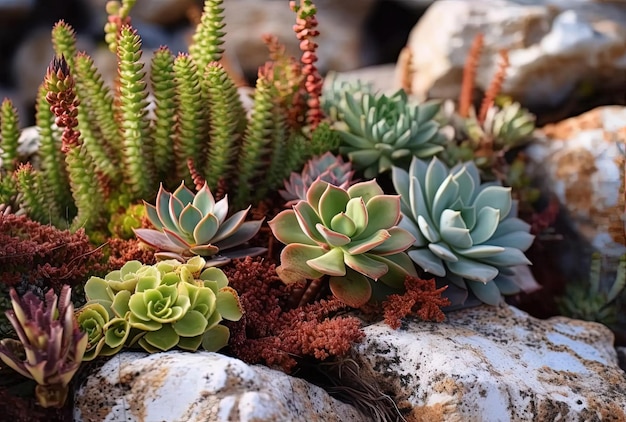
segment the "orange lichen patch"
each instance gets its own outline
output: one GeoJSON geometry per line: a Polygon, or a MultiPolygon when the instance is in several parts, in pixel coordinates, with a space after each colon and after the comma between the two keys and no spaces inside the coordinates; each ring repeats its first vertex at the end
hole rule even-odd
{"type": "Polygon", "coordinates": [[[601,108],[597,108],[579,116],[573,117],[554,124],[548,124],[542,128],[543,133],[549,138],[554,139],[566,140],[572,138],[574,134],[584,130],[598,129],[603,127],[602,112],[601,108]]]}
{"type": "Polygon", "coordinates": [[[405,417],[407,422],[428,422],[451,421],[461,421],[459,414],[455,414],[457,406],[449,402],[445,403],[439,403],[429,406],[419,406],[412,409],[410,414],[405,417]]]}

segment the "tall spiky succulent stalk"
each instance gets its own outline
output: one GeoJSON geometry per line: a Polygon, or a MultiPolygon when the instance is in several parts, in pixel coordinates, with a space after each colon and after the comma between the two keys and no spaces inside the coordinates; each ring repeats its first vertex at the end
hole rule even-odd
{"type": "Polygon", "coordinates": [[[239,173],[237,184],[237,192],[234,201],[235,207],[240,207],[248,201],[250,197],[254,195],[251,184],[253,184],[255,179],[262,172],[262,168],[266,165],[261,159],[269,142],[268,138],[272,130],[273,115],[274,107],[272,100],[273,96],[272,90],[273,86],[267,75],[262,68],[259,70],[254,99],[254,104],[251,117],[246,130],[242,147],[237,166],[239,173]]]}
{"type": "MultiPolygon", "coordinates": [[[[94,158],[99,170],[109,178],[113,185],[117,185],[122,177],[119,171],[119,157],[117,153],[120,149],[122,144],[119,130],[115,122],[115,117],[113,107],[113,100],[110,90],[106,87],[102,78],[91,57],[81,52],[76,55],[74,70],[76,82],[77,95],[81,100],[83,113],[89,121],[89,128],[97,137],[97,142],[87,145],[90,155],[94,158]]],[[[79,124],[81,119],[79,114],[79,124]]]]}
{"type": "Polygon", "coordinates": [[[323,81],[315,64],[318,59],[316,53],[318,45],[312,40],[319,35],[319,31],[315,29],[318,24],[316,17],[317,10],[312,0],[299,0],[299,6],[296,1],[290,1],[290,6],[293,11],[297,13],[297,18],[296,23],[293,28],[300,43],[300,48],[303,52],[301,59],[303,65],[302,72],[305,79],[304,83],[306,92],[308,96],[307,101],[307,115],[306,120],[308,125],[314,130],[324,117],[321,107],[320,97],[322,93],[323,81]]]}
{"type": "Polygon", "coordinates": [[[196,64],[188,54],[180,53],[175,59],[173,68],[175,77],[179,109],[177,114],[178,124],[174,154],[176,166],[176,173],[179,179],[183,179],[188,183],[192,183],[187,166],[187,158],[193,158],[196,165],[201,168],[204,166],[203,153],[208,129],[206,124],[207,110],[203,96],[200,78],[196,64]]]}
{"type": "Polygon", "coordinates": [[[56,215],[52,216],[52,212],[55,208],[47,210],[44,207],[44,202],[40,201],[41,189],[41,179],[35,171],[30,163],[22,164],[16,169],[15,174],[19,188],[23,195],[21,202],[23,206],[27,211],[30,218],[36,221],[43,222],[48,222],[52,219],[56,220],[56,215]]]}
{"type": "Polygon", "coordinates": [[[153,187],[154,166],[150,159],[152,151],[148,150],[150,133],[149,128],[149,121],[146,117],[148,104],[147,98],[148,94],[145,79],[144,65],[140,61],[142,53],[141,48],[141,40],[136,30],[129,26],[123,26],[120,32],[117,51],[118,63],[118,77],[116,91],[116,100],[119,105],[117,119],[122,141],[122,159],[125,171],[124,175],[129,188],[136,196],[140,198],[149,196],[153,187]]]}
{"type": "Polygon", "coordinates": [[[59,20],[53,27],[52,32],[52,40],[54,51],[57,56],[63,56],[67,62],[70,69],[73,71],[74,65],[74,59],[77,53],[76,44],[76,34],[73,28],[63,20],[59,20]]]}
{"type": "Polygon", "coordinates": [[[225,33],[223,30],[225,26],[223,19],[223,14],[224,10],[221,6],[224,0],[205,0],[204,5],[203,13],[200,21],[193,36],[193,42],[188,49],[199,70],[204,71],[209,62],[216,62],[220,60],[224,51],[222,47],[225,33]]]}
{"type": "Polygon", "coordinates": [[[41,193],[44,198],[39,202],[45,202],[49,208],[52,219],[54,225],[65,219],[71,220],[77,212],[72,196],[68,174],[60,144],[60,131],[52,129],[55,117],[51,111],[50,106],[46,98],[47,90],[43,84],[39,87],[37,99],[35,120],[39,131],[39,138],[40,144],[39,149],[41,161],[40,167],[43,175],[41,179],[41,193]]]}
{"type": "Polygon", "coordinates": [[[113,0],[106,3],[106,11],[108,15],[107,21],[104,27],[105,35],[105,40],[107,43],[111,52],[116,53],[118,46],[118,37],[121,30],[124,26],[131,24],[130,12],[137,0],[123,0],[121,1],[113,0]]]}
{"type": "Polygon", "coordinates": [[[100,217],[104,200],[103,194],[93,171],[90,159],[82,145],[79,131],[74,129],[78,124],[77,118],[79,102],[74,93],[74,82],[69,70],[67,63],[63,57],[54,58],[47,72],[44,83],[47,92],[46,99],[50,105],[50,109],[56,117],[55,122],[58,127],[63,128],[61,139],[61,149],[65,154],[65,160],[67,165],[72,193],[78,212],[74,222],[75,227],[83,227],[90,228],[97,224],[100,217]]]}
{"type": "Polygon", "coordinates": [[[167,47],[161,47],[153,54],[151,69],[151,80],[152,90],[154,97],[154,113],[155,117],[153,126],[154,146],[154,154],[155,168],[163,181],[174,169],[174,165],[176,161],[171,159],[174,157],[174,139],[176,131],[175,116],[177,110],[176,97],[176,84],[174,78],[174,57],[171,52],[167,47]]]}
{"type": "Polygon", "coordinates": [[[58,297],[52,289],[47,292],[43,303],[33,292],[27,292],[21,300],[15,290],[11,289],[10,294],[13,310],[6,313],[18,336],[20,341],[8,338],[0,341],[0,359],[7,365],[25,377],[35,380],[38,384],[35,390],[35,395],[39,404],[44,407],[62,407],[67,397],[69,383],[78,369],[88,342],[87,336],[81,332],[74,316],[74,309],[70,298],[72,290],[65,284],[58,297]]]}
{"type": "Polygon", "coordinates": [[[11,100],[5,98],[0,106],[0,152],[2,160],[2,166],[7,172],[11,172],[16,169],[18,160],[19,122],[17,112],[11,100]]]}
{"type": "Polygon", "coordinates": [[[219,178],[228,178],[231,174],[233,165],[232,158],[238,154],[237,145],[242,135],[246,125],[246,114],[240,99],[235,83],[222,66],[216,62],[210,62],[206,68],[204,82],[210,113],[209,117],[210,123],[210,140],[206,168],[204,172],[206,182],[211,189],[216,189],[219,178]]]}

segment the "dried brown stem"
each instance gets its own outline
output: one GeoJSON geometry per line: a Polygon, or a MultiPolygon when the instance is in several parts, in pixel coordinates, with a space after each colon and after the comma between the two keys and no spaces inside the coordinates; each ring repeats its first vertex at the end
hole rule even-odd
{"type": "Polygon", "coordinates": [[[459,100],[459,115],[464,118],[469,117],[469,111],[472,105],[476,74],[479,63],[480,57],[484,44],[484,35],[481,33],[477,33],[473,41],[464,66],[462,82],[459,100]]]}
{"type": "Polygon", "coordinates": [[[503,49],[499,53],[500,60],[496,71],[487,90],[483,99],[478,117],[479,123],[484,123],[488,110],[493,106],[495,99],[501,92],[504,81],[506,79],[506,75],[509,65],[508,51],[503,49]]]}

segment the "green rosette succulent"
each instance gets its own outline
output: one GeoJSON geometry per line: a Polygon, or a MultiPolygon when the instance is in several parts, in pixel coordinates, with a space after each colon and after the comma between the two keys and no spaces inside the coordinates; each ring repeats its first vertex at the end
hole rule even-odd
{"type": "Polygon", "coordinates": [[[306,199],[306,194],[312,183],[318,179],[322,180],[345,189],[351,184],[354,173],[350,162],[344,162],[341,156],[336,156],[330,152],[327,152],[322,155],[313,158],[308,161],[300,173],[292,172],[288,180],[284,181],[285,190],[279,190],[279,193],[286,202],[285,206],[290,207],[299,201],[306,199]]]}
{"type": "Polygon", "coordinates": [[[394,187],[401,197],[402,219],[399,226],[410,232],[416,239],[408,254],[415,263],[425,271],[436,276],[445,278],[461,289],[470,289],[480,301],[490,304],[498,304],[502,294],[514,294],[520,290],[515,281],[515,266],[531,264],[523,252],[530,247],[535,237],[529,233],[530,226],[516,216],[517,210],[511,195],[511,188],[491,183],[481,184],[478,170],[474,162],[460,164],[450,169],[436,158],[428,162],[414,158],[408,172],[394,166],[392,173],[394,187]]]}
{"type": "Polygon", "coordinates": [[[307,192],[307,199],[299,202],[290,210],[284,210],[268,223],[274,235],[285,246],[280,255],[281,264],[276,270],[283,282],[289,283],[329,276],[329,283],[332,293],[349,306],[358,307],[369,301],[372,295],[372,289],[386,290],[373,281],[379,280],[389,288],[401,290],[407,275],[416,275],[414,266],[404,251],[416,240],[409,232],[397,226],[400,216],[400,198],[396,195],[385,195],[375,180],[357,183],[345,189],[317,179],[307,192]]]}
{"type": "Polygon", "coordinates": [[[82,360],[87,361],[93,360],[101,351],[105,343],[105,326],[109,321],[109,315],[107,310],[99,303],[92,303],[84,306],[76,312],[76,318],[81,330],[87,334],[88,341],[85,353],[82,360]]]}
{"type": "Polygon", "coordinates": [[[183,262],[193,256],[201,256],[208,259],[206,266],[223,265],[231,259],[259,255],[265,252],[265,248],[236,249],[252,238],[259,230],[264,219],[245,222],[249,209],[239,211],[227,218],[229,210],[227,196],[216,202],[206,183],[196,194],[186,188],[183,182],[173,193],[167,192],[161,185],[156,198],[156,205],[145,203],[148,218],[156,229],[133,229],[138,239],[158,250],[155,256],[159,259],[176,259],[183,262]]]}
{"type": "Polygon", "coordinates": [[[327,88],[325,106],[327,114],[336,118],[334,126],[342,140],[340,152],[348,156],[356,170],[362,170],[365,178],[370,179],[390,170],[392,166],[408,167],[412,157],[429,158],[443,150],[446,139],[439,131],[439,125],[434,119],[441,106],[435,102],[416,104],[411,103],[405,91],[401,89],[389,96],[374,92],[364,87],[357,91],[349,84],[339,81],[327,88]]]}
{"type": "Polygon", "coordinates": [[[64,284],[58,297],[51,288],[46,294],[44,303],[33,292],[27,292],[21,299],[13,288],[10,292],[13,310],[7,312],[7,316],[14,328],[19,340],[8,338],[0,340],[0,359],[7,365],[22,375],[37,382],[35,394],[38,403],[44,407],[62,407],[67,397],[70,382],[79,367],[88,343],[88,336],[81,332],[74,316],[74,309],[71,300],[71,289],[64,284]]]}
{"type": "Polygon", "coordinates": [[[121,269],[107,274],[105,278],[91,277],[84,286],[88,301],[85,306],[102,305],[108,312],[110,319],[104,326],[104,345],[99,355],[112,354],[125,346],[130,347],[136,344],[149,352],[165,351],[177,347],[186,350],[195,351],[202,345],[205,350],[216,351],[228,344],[229,329],[218,324],[224,319],[235,321],[243,315],[236,290],[228,287],[228,280],[223,272],[216,268],[205,268],[205,260],[197,255],[185,263],[175,260],[163,260],[154,265],[144,265],[137,261],[129,261],[121,269]]]}

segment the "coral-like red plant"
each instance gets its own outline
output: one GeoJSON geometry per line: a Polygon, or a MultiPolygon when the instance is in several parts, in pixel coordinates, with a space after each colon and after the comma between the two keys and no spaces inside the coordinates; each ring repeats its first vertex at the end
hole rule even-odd
{"type": "Polygon", "coordinates": [[[441,295],[447,286],[437,289],[436,284],[434,279],[424,280],[418,277],[407,276],[405,282],[406,292],[403,294],[394,294],[389,296],[383,304],[385,322],[390,326],[395,329],[400,327],[402,319],[409,315],[414,315],[424,321],[430,321],[441,322],[445,319],[445,315],[441,309],[442,307],[450,305],[450,301],[441,295]]]}
{"type": "Polygon", "coordinates": [[[103,256],[101,251],[92,247],[84,230],[80,229],[73,234],[68,230],[60,230],[50,225],[44,225],[29,219],[23,215],[19,216],[12,214],[0,214],[0,282],[13,286],[23,280],[29,283],[40,282],[47,287],[52,287],[55,291],[59,291],[64,283],[71,286],[84,282],[87,276],[103,272],[105,268],[102,264],[103,256]]]}
{"type": "Polygon", "coordinates": [[[358,318],[336,315],[347,307],[336,299],[324,300],[296,308],[287,309],[292,286],[287,286],[276,276],[275,265],[261,259],[246,258],[245,260],[237,261],[233,267],[224,269],[233,288],[240,292],[240,297],[245,313],[241,321],[231,326],[231,350],[237,357],[249,363],[263,362],[270,366],[279,367],[286,372],[293,370],[299,359],[308,357],[323,360],[330,357],[346,355],[352,344],[361,340],[363,336],[358,318]]]}

